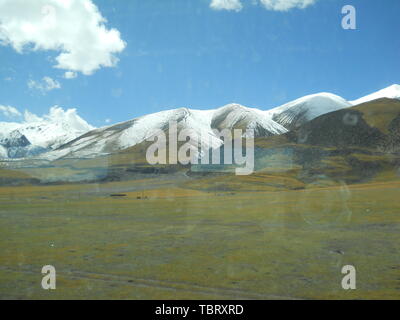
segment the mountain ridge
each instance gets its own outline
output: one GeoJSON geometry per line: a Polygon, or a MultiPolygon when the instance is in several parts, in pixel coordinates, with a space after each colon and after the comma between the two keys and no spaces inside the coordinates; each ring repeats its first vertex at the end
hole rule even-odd
{"type": "Polygon", "coordinates": [[[353,106],[357,105],[382,98],[399,99],[400,99],[400,85],[398,84],[394,84],[390,86],[373,93],[355,100],[351,101],[349,101],[353,106]]]}
{"type": "Polygon", "coordinates": [[[0,157],[4,158],[6,153],[15,157],[36,156],[41,153],[40,158],[52,160],[68,156],[85,157],[92,157],[120,151],[144,142],[154,134],[155,130],[167,131],[170,121],[177,121],[179,130],[186,129],[197,133],[206,132],[205,137],[200,142],[215,147],[222,144],[221,138],[215,136],[213,129],[243,129],[253,129],[255,137],[268,137],[287,133],[322,115],[335,111],[349,108],[360,102],[365,103],[371,98],[387,96],[400,100],[400,85],[394,85],[353,101],[348,101],[341,97],[331,93],[324,92],[305,96],[282,105],[268,110],[246,107],[236,103],[232,103],[216,109],[202,110],[183,108],[173,109],[145,115],[126,121],[100,128],[95,128],[78,116],[75,109],[64,111],[58,106],[51,108],[49,116],[43,118],[35,117],[33,121],[22,123],[12,123],[0,122],[0,146],[2,146],[0,157]],[[36,151],[25,150],[27,146],[20,146],[21,150],[8,151],[7,143],[1,143],[16,132],[25,137],[36,151]]]}

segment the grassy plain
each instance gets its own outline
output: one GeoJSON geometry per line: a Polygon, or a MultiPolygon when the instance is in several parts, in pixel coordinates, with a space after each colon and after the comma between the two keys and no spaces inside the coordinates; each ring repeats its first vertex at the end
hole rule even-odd
{"type": "Polygon", "coordinates": [[[232,187],[232,178],[222,176],[218,178],[187,179],[183,181],[150,179],[96,184],[73,184],[37,186],[0,187],[0,298],[35,299],[287,299],[400,299],[400,204],[398,200],[400,181],[396,180],[352,185],[336,184],[325,187],[307,187],[297,191],[298,184],[282,178],[278,186],[270,186],[267,176],[243,177],[239,188],[232,187]],[[57,289],[51,292],[41,289],[41,268],[45,265],[55,265],[57,272],[57,289]],[[357,290],[346,291],[341,288],[341,268],[348,264],[355,265],[357,272],[357,290]],[[126,196],[111,197],[115,191],[126,196]],[[224,183],[231,188],[220,188],[224,183]]]}

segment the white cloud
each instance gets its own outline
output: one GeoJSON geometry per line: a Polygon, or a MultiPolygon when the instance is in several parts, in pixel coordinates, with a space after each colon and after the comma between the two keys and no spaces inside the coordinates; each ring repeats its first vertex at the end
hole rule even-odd
{"type": "Polygon", "coordinates": [[[215,10],[227,10],[240,11],[243,7],[240,0],[212,0],[210,7],[215,10]]]}
{"type": "Polygon", "coordinates": [[[0,44],[12,46],[17,52],[21,53],[25,50],[54,50],[60,52],[56,59],[57,63],[54,67],[74,72],[81,72],[87,76],[102,67],[114,67],[118,61],[115,55],[124,50],[126,44],[120,37],[119,30],[106,28],[106,20],[101,14],[92,0],[36,0],[32,1],[20,0],[0,0],[0,44]]]}
{"type": "Polygon", "coordinates": [[[108,124],[111,123],[111,119],[106,119],[105,122],[106,123],[108,124]]]}
{"type": "Polygon", "coordinates": [[[27,84],[30,89],[35,89],[39,90],[43,93],[56,89],[60,89],[61,88],[61,84],[56,80],[53,79],[49,77],[45,77],[40,81],[29,80],[27,84]]]}
{"type": "Polygon", "coordinates": [[[6,106],[0,105],[0,113],[2,113],[5,117],[9,118],[13,118],[22,116],[22,114],[15,108],[11,106],[6,106]]]}
{"type": "MultiPolygon", "coordinates": [[[[319,0],[259,0],[262,5],[268,10],[281,11],[287,11],[294,8],[298,8],[303,9],[313,4],[319,0]]],[[[212,9],[219,10],[229,10],[240,11],[243,7],[241,0],[212,0],[210,6],[212,9]]],[[[252,0],[252,4],[257,4],[257,0],[252,0]]]]}
{"type": "Polygon", "coordinates": [[[65,71],[64,78],[67,79],[73,79],[77,77],[77,73],[76,72],[68,71],[66,73],[65,71]]]}
{"type": "Polygon", "coordinates": [[[43,119],[27,110],[25,110],[24,114],[24,118],[25,122],[30,123],[39,122],[43,120],[43,119]]]}
{"type": "Polygon", "coordinates": [[[267,9],[269,10],[280,11],[287,11],[294,8],[298,8],[303,9],[315,3],[318,0],[260,0],[261,4],[267,9]]]}
{"type": "Polygon", "coordinates": [[[83,119],[79,116],[76,108],[69,109],[65,110],[63,108],[56,105],[56,106],[51,107],[48,114],[43,116],[43,119],[46,121],[56,123],[65,123],[69,124],[71,128],[78,129],[84,131],[94,129],[94,127],[90,125],[83,119]]]}

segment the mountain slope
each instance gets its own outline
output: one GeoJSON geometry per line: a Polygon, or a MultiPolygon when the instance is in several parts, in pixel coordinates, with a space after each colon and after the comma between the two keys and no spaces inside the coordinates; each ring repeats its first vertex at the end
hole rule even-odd
{"type": "Polygon", "coordinates": [[[342,98],[336,95],[328,93],[320,93],[303,97],[268,111],[271,115],[273,120],[280,124],[290,131],[321,115],[351,106],[351,104],[342,98]]]}
{"type": "Polygon", "coordinates": [[[0,146],[0,159],[8,158],[8,150],[4,147],[1,145],[0,146]]]}
{"type": "Polygon", "coordinates": [[[396,84],[395,84],[388,87],[371,94],[366,96],[350,102],[353,105],[357,105],[382,98],[399,99],[400,99],[400,85],[396,84]]]}
{"type": "Polygon", "coordinates": [[[322,115],[286,134],[269,138],[260,138],[256,140],[256,170],[271,172],[278,171],[285,175],[292,175],[304,182],[319,185],[328,185],[338,183],[356,183],[374,180],[398,179],[400,160],[400,101],[396,99],[390,99],[384,98],[365,103],[360,105],[322,115]]]}
{"type": "Polygon", "coordinates": [[[148,115],[107,127],[93,130],[62,146],[48,155],[52,158],[69,157],[91,157],[99,155],[121,151],[128,148],[136,145],[155,135],[158,129],[166,133],[169,128],[169,124],[172,120],[177,122],[179,131],[185,129],[199,133],[202,132],[207,136],[202,137],[205,144],[217,145],[220,143],[214,135],[210,127],[212,113],[208,111],[189,110],[185,108],[171,110],[164,111],[148,115]]]}
{"type": "Polygon", "coordinates": [[[344,148],[359,147],[368,148],[376,150],[381,149],[389,140],[393,140],[392,136],[396,130],[400,116],[400,100],[383,98],[359,105],[354,107],[325,114],[310,121],[299,128],[287,134],[290,140],[297,143],[314,145],[326,147],[335,147],[344,148]]]}
{"type": "Polygon", "coordinates": [[[29,140],[27,139],[25,135],[21,134],[18,130],[14,130],[9,134],[0,138],[0,145],[1,145],[6,148],[15,147],[23,147],[27,146],[31,144],[29,140]]]}
{"type": "Polygon", "coordinates": [[[222,129],[240,129],[244,130],[253,128],[255,137],[262,136],[271,136],[287,132],[286,128],[273,120],[272,119],[268,112],[262,111],[257,109],[244,107],[238,104],[229,104],[215,111],[212,118],[211,127],[221,130],[222,129]]]}

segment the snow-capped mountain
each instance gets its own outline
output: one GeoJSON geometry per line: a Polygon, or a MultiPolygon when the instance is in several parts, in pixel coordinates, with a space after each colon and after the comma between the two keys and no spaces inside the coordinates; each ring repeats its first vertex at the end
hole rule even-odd
{"type": "Polygon", "coordinates": [[[254,129],[254,136],[271,136],[284,133],[288,131],[285,127],[274,121],[268,112],[253,108],[249,108],[238,104],[230,104],[214,111],[212,116],[211,127],[218,129],[254,129]]]}
{"type": "Polygon", "coordinates": [[[260,135],[269,136],[287,132],[285,128],[273,121],[267,112],[256,109],[249,108],[235,104],[230,104],[219,109],[211,110],[196,110],[184,108],[164,111],[144,116],[125,122],[91,131],[54,151],[46,155],[52,158],[69,157],[89,157],[123,150],[145,141],[156,134],[157,130],[167,131],[171,122],[176,121],[178,133],[184,130],[191,135],[191,141],[197,145],[201,144],[207,147],[212,148],[220,146],[223,142],[221,138],[214,133],[213,129],[244,129],[254,129],[255,135],[260,135]],[[200,141],[196,141],[195,137],[199,137],[200,141]]]}
{"type": "Polygon", "coordinates": [[[21,134],[18,130],[15,130],[6,136],[0,136],[0,158],[22,158],[35,156],[48,151],[49,150],[39,146],[32,145],[25,135],[21,134]]]}
{"type": "Polygon", "coordinates": [[[29,113],[25,113],[25,123],[14,123],[0,122],[0,158],[9,157],[14,158],[34,156],[43,153],[39,158],[50,159],[58,159],[64,157],[94,157],[127,149],[143,142],[154,136],[158,129],[167,132],[171,121],[176,121],[178,125],[178,132],[185,130],[191,133],[195,133],[201,140],[192,142],[213,148],[217,147],[223,143],[220,137],[215,135],[213,129],[243,129],[253,129],[255,136],[262,136],[266,137],[281,134],[294,129],[322,115],[349,107],[364,102],[384,97],[400,99],[400,85],[393,85],[387,88],[360,99],[349,102],[339,96],[329,93],[321,93],[306,96],[272,109],[265,111],[236,104],[230,104],[217,109],[207,110],[197,110],[185,108],[169,110],[147,115],[131,120],[102,128],[96,129],[90,125],[78,115],[75,109],[65,111],[58,107],[51,108],[49,115],[38,117],[29,113]]]}
{"type": "Polygon", "coordinates": [[[356,100],[349,102],[353,105],[356,105],[374,100],[382,98],[399,99],[400,99],[400,85],[396,84],[395,84],[388,87],[371,94],[356,100]]]}
{"type": "Polygon", "coordinates": [[[14,123],[0,122],[0,143],[10,158],[17,158],[34,155],[55,149],[89,131],[95,128],[90,125],[77,114],[75,109],[70,109],[66,111],[59,107],[52,107],[48,115],[41,117],[26,112],[25,117],[25,121],[21,123],[14,123]]]}
{"type": "Polygon", "coordinates": [[[268,111],[271,115],[272,119],[287,129],[290,130],[294,129],[311,120],[321,115],[352,106],[350,103],[341,97],[330,93],[320,93],[303,97],[268,111]]]}
{"type": "Polygon", "coordinates": [[[44,148],[55,149],[89,131],[95,129],[78,115],[75,109],[70,109],[65,111],[59,107],[51,107],[49,115],[42,118],[35,117],[32,121],[23,124],[18,129],[19,132],[27,137],[30,142],[34,145],[39,146],[44,148]]]}

